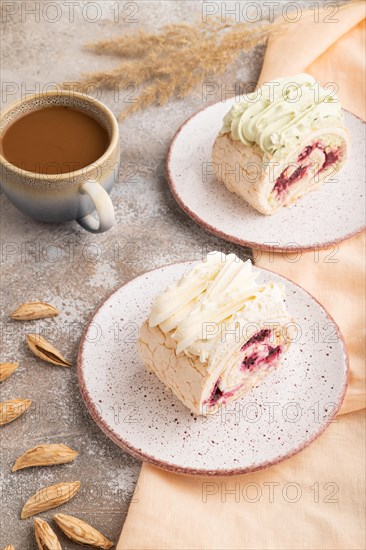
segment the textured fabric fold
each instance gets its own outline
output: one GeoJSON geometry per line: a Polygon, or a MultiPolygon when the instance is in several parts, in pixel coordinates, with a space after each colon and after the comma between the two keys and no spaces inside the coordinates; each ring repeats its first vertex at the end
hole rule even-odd
{"type": "Polygon", "coordinates": [[[308,549],[347,550],[364,548],[364,468],[365,454],[364,435],[365,429],[363,412],[359,411],[350,415],[343,415],[314,443],[296,456],[276,466],[251,474],[226,478],[197,478],[182,476],[162,471],[148,464],[144,464],[118,548],[120,550],[197,550],[217,550],[308,549]]]}

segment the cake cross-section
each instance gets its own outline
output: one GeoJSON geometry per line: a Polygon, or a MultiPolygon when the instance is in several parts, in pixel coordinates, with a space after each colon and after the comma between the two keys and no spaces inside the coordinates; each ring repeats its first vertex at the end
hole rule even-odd
{"type": "Polygon", "coordinates": [[[332,89],[323,88],[310,74],[301,74],[288,78],[281,78],[265,83],[254,92],[235,98],[236,102],[224,118],[223,125],[213,147],[212,158],[217,177],[231,192],[235,193],[262,214],[271,215],[284,206],[288,206],[311,191],[318,189],[325,180],[340,170],[346,161],[349,147],[349,135],[344,123],[344,114],[339,100],[332,89]]]}
{"type": "Polygon", "coordinates": [[[163,383],[195,414],[208,415],[217,411],[219,407],[238,399],[247,393],[265,377],[278,368],[290,344],[294,322],[285,305],[285,290],[283,286],[273,281],[261,284],[257,281],[260,271],[253,267],[250,261],[243,262],[233,254],[226,255],[216,252],[210,254],[155,299],[149,317],[142,325],[138,345],[140,356],[147,369],[156,374],[163,383]]]}

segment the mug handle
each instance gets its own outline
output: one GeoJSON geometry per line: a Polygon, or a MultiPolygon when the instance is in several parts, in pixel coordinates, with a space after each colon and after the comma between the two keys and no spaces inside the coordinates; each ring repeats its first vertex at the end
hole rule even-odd
{"type": "Polygon", "coordinates": [[[113,204],[109,195],[105,189],[95,180],[89,179],[81,185],[79,189],[81,193],[85,193],[89,195],[95,206],[98,215],[99,221],[92,215],[88,214],[76,220],[83,228],[92,233],[102,233],[107,231],[115,224],[115,214],[113,204]]]}

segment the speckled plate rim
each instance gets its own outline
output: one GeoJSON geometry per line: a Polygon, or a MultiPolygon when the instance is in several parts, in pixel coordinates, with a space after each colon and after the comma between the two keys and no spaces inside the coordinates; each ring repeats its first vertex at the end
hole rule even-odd
{"type": "MultiPolygon", "coordinates": [[[[207,222],[197,214],[191,210],[189,206],[182,199],[176,187],[172,173],[171,167],[174,145],[184,127],[194,118],[206,110],[213,108],[223,101],[217,101],[198,110],[182,123],[176,132],[170,144],[166,161],[166,173],[169,187],[174,198],[184,212],[194,221],[206,230],[206,231],[232,243],[255,249],[284,252],[288,251],[292,252],[309,251],[316,249],[325,249],[347,240],[363,232],[366,227],[366,223],[354,231],[334,240],[320,243],[309,244],[304,246],[295,246],[267,245],[263,243],[241,239],[235,236],[225,232],[207,222]]],[[[359,120],[365,125],[365,121],[360,117],[350,111],[343,109],[359,120]]],[[[227,101],[234,98],[229,98],[227,101]]]]}
{"type": "Polygon", "coordinates": [[[87,409],[93,420],[106,435],[120,448],[139,460],[152,464],[160,469],[170,471],[177,474],[183,474],[193,476],[202,476],[206,477],[239,475],[261,470],[279,463],[297,454],[318,438],[332,422],[340,409],[347,389],[349,378],[349,357],[346,343],[337,323],[320,302],[309,292],[289,278],[268,269],[256,266],[256,268],[276,275],[293,284],[309,295],[323,311],[325,315],[335,327],[337,335],[342,347],[345,367],[345,377],[343,387],[337,405],[330,416],[317,432],[307,439],[300,446],[288,453],[273,460],[264,462],[257,466],[242,468],[212,470],[206,469],[197,469],[189,467],[182,467],[170,462],[160,460],[153,456],[138,450],[114,431],[99,413],[87,388],[83,368],[83,354],[86,337],[89,329],[99,311],[106,306],[116,293],[137,279],[155,271],[165,268],[196,261],[198,260],[187,260],[180,262],[176,262],[149,270],[128,281],[110,293],[94,312],[86,326],[80,341],[77,360],[78,381],[81,394],[87,409]]]}

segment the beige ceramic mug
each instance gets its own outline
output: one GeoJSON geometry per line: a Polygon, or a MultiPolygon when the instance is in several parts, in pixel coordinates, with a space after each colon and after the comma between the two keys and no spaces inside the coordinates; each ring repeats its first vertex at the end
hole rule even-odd
{"type": "Polygon", "coordinates": [[[6,107],[1,114],[0,131],[0,141],[9,126],[22,116],[35,110],[53,106],[68,106],[83,112],[97,120],[108,131],[109,146],[103,155],[92,164],[74,172],[55,174],[44,174],[26,171],[13,165],[0,153],[0,179],[4,193],[17,208],[26,214],[41,221],[58,223],[75,220],[85,229],[93,233],[100,233],[109,230],[115,222],[114,208],[109,194],[115,181],[117,180],[120,156],[118,123],[114,115],[104,104],[85,94],[65,90],[49,92],[32,96],[6,107]],[[93,210],[97,213],[99,221],[92,214],[93,210]]]}

